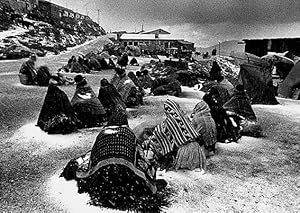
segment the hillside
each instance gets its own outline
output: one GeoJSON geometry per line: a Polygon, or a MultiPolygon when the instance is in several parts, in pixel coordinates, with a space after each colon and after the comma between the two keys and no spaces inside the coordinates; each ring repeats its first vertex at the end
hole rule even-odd
{"type": "Polygon", "coordinates": [[[66,50],[69,47],[73,47],[83,43],[97,36],[104,35],[105,33],[104,29],[96,23],[91,20],[74,20],[67,24],[54,22],[54,21],[37,13],[34,16],[24,15],[20,18],[14,20],[15,12],[11,7],[0,1],[0,59],[15,59],[28,57],[31,52],[36,53],[39,57],[49,54],[58,54],[62,51],[66,50]]]}
{"type": "Polygon", "coordinates": [[[245,48],[245,45],[240,43],[240,41],[236,40],[232,40],[230,41],[226,41],[219,44],[214,45],[210,47],[203,48],[199,47],[196,47],[196,51],[201,53],[205,53],[208,52],[210,56],[212,54],[212,50],[215,49],[217,50],[217,55],[219,55],[219,48],[220,50],[220,55],[226,56],[230,56],[230,54],[232,51],[239,52],[244,52],[245,48]]]}

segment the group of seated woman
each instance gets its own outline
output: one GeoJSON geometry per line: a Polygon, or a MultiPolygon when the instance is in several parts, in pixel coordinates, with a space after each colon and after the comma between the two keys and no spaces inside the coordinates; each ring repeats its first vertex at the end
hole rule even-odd
{"type": "Polygon", "coordinates": [[[217,138],[219,142],[237,142],[242,135],[255,136],[261,136],[261,129],[257,123],[256,117],[251,105],[250,99],[246,93],[242,85],[237,85],[235,89],[231,90],[231,96],[229,93],[222,85],[215,85],[204,95],[203,99],[210,107],[212,116],[216,124],[217,130],[217,138]]]}
{"type": "Polygon", "coordinates": [[[107,60],[103,57],[101,57],[101,54],[99,55],[92,53],[89,54],[85,56],[78,56],[76,59],[76,56],[72,56],[69,60],[67,65],[62,68],[67,72],[80,73],[90,73],[91,71],[92,70],[99,71],[103,69],[111,69],[115,68],[115,65],[111,58],[107,59],[107,60]]]}
{"type": "Polygon", "coordinates": [[[137,71],[136,74],[137,80],[143,89],[150,88],[151,88],[151,93],[155,96],[165,95],[180,96],[180,95],[182,91],[180,82],[173,77],[172,76],[168,77],[161,77],[152,79],[148,71],[149,70],[144,69],[141,71],[137,71]]]}
{"type": "Polygon", "coordinates": [[[62,74],[61,72],[57,72],[56,74],[51,74],[49,68],[46,66],[41,66],[37,68],[35,68],[35,63],[37,60],[37,58],[35,54],[31,54],[29,60],[23,63],[20,69],[19,74],[20,82],[25,85],[33,85],[44,86],[48,86],[50,81],[54,84],[60,85],[71,84],[73,83],[72,79],[70,79],[62,74]]]}
{"type": "Polygon", "coordinates": [[[149,129],[142,125],[142,131],[137,131],[138,127],[133,130],[129,127],[126,113],[123,109],[119,107],[115,109],[109,119],[107,126],[102,129],[96,138],[95,142],[90,151],[79,157],[72,159],[66,166],[61,175],[67,180],[76,180],[79,193],[88,193],[92,204],[97,206],[106,207],[123,210],[147,210],[151,212],[157,212],[164,205],[168,205],[168,194],[166,181],[156,179],[156,173],[158,169],[171,169],[176,170],[183,169],[194,170],[203,174],[206,169],[206,152],[214,149],[216,141],[216,136],[215,127],[209,113],[209,108],[204,101],[200,101],[195,107],[192,114],[192,120],[188,117],[177,103],[171,100],[167,100],[164,104],[164,109],[166,117],[159,123],[146,124],[151,129],[147,137],[140,137],[144,130],[149,129]]]}
{"type": "Polygon", "coordinates": [[[75,113],[76,117],[79,122],[75,122],[77,125],[70,125],[73,127],[66,127],[68,130],[61,129],[61,133],[66,133],[77,128],[83,128],[98,127],[102,125],[112,113],[113,110],[117,107],[121,107],[124,109],[142,104],[143,95],[137,88],[130,78],[127,77],[125,70],[121,69],[116,69],[116,76],[112,79],[112,84],[106,79],[101,79],[101,88],[100,86],[98,97],[82,75],[75,76],[74,80],[76,84],[76,90],[74,95],[70,102],[68,98],[63,91],[56,87],[51,83],[48,89],[44,103],[38,121],[38,125],[43,130],[49,133],[58,133],[58,131],[53,131],[50,129],[57,129],[64,122],[56,118],[67,117],[63,105],[70,105],[72,109],[75,113]],[[59,96],[59,101],[55,102],[55,98],[52,97],[58,94],[65,94],[59,96]],[[44,123],[50,123],[50,127],[45,127],[44,123]],[[55,122],[52,122],[54,118],[55,122]]]}
{"type": "Polygon", "coordinates": [[[255,136],[261,136],[261,130],[260,126],[256,122],[256,117],[251,105],[250,99],[247,94],[243,86],[239,84],[235,87],[221,74],[221,69],[217,62],[213,61],[213,66],[210,72],[210,77],[211,81],[208,85],[208,90],[202,99],[210,106],[212,116],[216,124],[217,132],[217,140],[220,142],[225,142],[238,141],[242,135],[255,136]]]}
{"type": "Polygon", "coordinates": [[[113,77],[110,82],[116,89],[122,98],[122,99],[125,103],[127,107],[134,107],[143,104],[143,95],[144,95],[138,87],[133,81],[126,73],[125,69],[123,69],[118,67],[116,68],[115,69],[115,73],[113,77]]]}
{"type": "Polygon", "coordinates": [[[106,112],[103,106],[91,87],[87,83],[86,79],[80,75],[76,75],[74,79],[76,84],[76,90],[71,102],[69,100],[66,94],[54,84],[50,83],[38,120],[37,124],[42,130],[51,134],[63,133],[64,134],[70,133],[74,131],[79,128],[83,128],[96,127],[101,126],[106,119],[106,112]]]}

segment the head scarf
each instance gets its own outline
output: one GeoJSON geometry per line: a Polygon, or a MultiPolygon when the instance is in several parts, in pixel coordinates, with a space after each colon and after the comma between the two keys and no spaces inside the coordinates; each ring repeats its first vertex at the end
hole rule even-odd
{"type": "Polygon", "coordinates": [[[162,123],[156,126],[153,132],[153,137],[150,137],[150,141],[151,140],[154,142],[158,143],[159,150],[160,154],[165,155],[169,153],[173,150],[174,146],[174,141],[170,140],[170,133],[166,127],[166,123],[164,122],[162,122],[162,123]]]}
{"type": "Polygon", "coordinates": [[[187,143],[187,142],[199,137],[199,135],[196,131],[192,125],[190,120],[189,119],[185,114],[181,108],[177,103],[173,101],[168,99],[164,105],[165,112],[167,116],[167,119],[165,120],[166,124],[166,128],[167,128],[171,138],[170,139],[174,141],[175,144],[179,147],[187,143]]]}
{"type": "Polygon", "coordinates": [[[198,103],[197,103],[192,112],[191,118],[192,117],[193,119],[193,116],[197,115],[195,114],[204,115],[210,115],[210,109],[208,105],[205,101],[202,100],[198,103]]]}

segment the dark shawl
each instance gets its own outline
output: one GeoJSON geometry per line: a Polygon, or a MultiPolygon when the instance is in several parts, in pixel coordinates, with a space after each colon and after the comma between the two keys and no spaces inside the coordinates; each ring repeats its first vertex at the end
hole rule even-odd
{"type": "Polygon", "coordinates": [[[81,86],[76,89],[74,96],[71,101],[71,103],[78,117],[82,124],[82,127],[92,127],[101,126],[103,121],[106,119],[106,112],[100,101],[96,96],[91,87],[87,85],[83,86],[81,86]],[[79,97],[82,95],[90,95],[90,98],[86,99],[79,97]]]}
{"type": "Polygon", "coordinates": [[[75,113],[66,94],[56,86],[50,84],[48,88],[47,92],[38,120],[37,125],[43,130],[49,133],[69,133],[75,130],[78,123],[79,122],[75,115],[75,113]]]}
{"type": "Polygon", "coordinates": [[[126,108],[126,106],[121,96],[115,87],[111,84],[107,82],[107,84],[101,86],[99,90],[98,98],[105,108],[111,109],[117,105],[120,105],[126,108]]]}
{"type": "Polygon", "coordinates": [[[218,85],[213,86],[210,90],[209,93],[217,100],[220,105],[222,105],[226,103],[230,98],[230,96],[228,90],[224,87],[218,84],[218,85]]]}
{"type": "Polygon", "coordinates": [[[246,119],[252,121],[256,121],[256,117],[251,105],[249,98],[245,91],[239,91],[235,90],[234,94],[232,96],[229,101],[224,104],[223,107],[225,110],[237,113],[237,114],[242,116],[246,119]]]}
{"type": "Polygon", "coordinates": [[[34,80],[36,76],[36,74],[35,63],[31,60],[27,60],[29,61],[24,62],[21,67],[19,73],[22,74],[26,75],[28,78],[28,84],[34,84],[34,80]]]}
{"type": "Polygon", "coordinates": [[[49,82],[52,76],[51,75],[49,71],[49,68],[45,66],[42,66],[38,68],[37,74],[35,78],[35,80],[39,86],[48,86],[49,84],[49,82]]]}

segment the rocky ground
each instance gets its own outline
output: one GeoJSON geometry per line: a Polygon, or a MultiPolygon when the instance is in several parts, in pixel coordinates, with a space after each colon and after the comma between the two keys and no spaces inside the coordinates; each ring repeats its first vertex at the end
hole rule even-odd
{"type": "MultiPolygon", "coordinates": [[[[206,174],[202,175],[193,171],[159,172],[159,177],[167,180],[169,184],[176,192],[172,205],[166,212],[300,212],[300,180],[299,176],[300,122],[300,102],[291,100],[279,99],[280,105],[272,106],[254,105],[253,107],[265,134],[264,138],[243,137],[238,143],[224,144],[218,144],[216,155],[208,159],[208,169],[206,174]]],[[[1,120],[0,139],[0,212],[118,212],[106,209],[101,209],[87,205],[88,199],[86,195],[80,195],[76,193],[75,181],[67,182],[58,177],[62,169],[70,159],[90,150],[99,129],[85,129],[69,135],[47,135],[39,129],[35,125],[47,88],[28,86],[23,86],[19,83],[17,73],[22,61],[0,61],[0,116],[1,120]]],[[[163,114],[162,103],[168,98],[173,99],[179,103],[188,114],[203,94],[191,88],[184,87],[182,97],[157,97],[149,96],[145,97],[145,105],[139,108],[128,110],[130,115],[130,127],[134,127],[141,123],[150,119],[161,118],[163,114]]],[[[103,39],[98,40],[74,49],[59,56],[52,56],[39,59],[39,64],[48,64],[52,72],[64,65],[70,56],[105,43],[103,39]]],[[[110,78],[114,71],[109,70],[96,73],[86,74],[87,79],[97,94],[100,79],[104,77],[110,78]]],[[[67,94],[71,98],[75,90],[74,86],[61,87],[67,94]]],[[[146,59],[138,59],[140,66],[146,59]]],[[[128,67],[134,72],[139,67],[128,67]]]]}
{"type": "Polygon", "coordinates": [[[92,20],[82,20],[74,19],[70,20],[66,23],[52,20],[51,18],[45,17],[41,13],[37,12],[34,16],[29,14],[18,17],[18,19],[14,18],[15,12],[8,5],[3,2],[0,2],[0,60],[27,58],[31,52],[35,53],[40,57],[45,55],[58,54],[63,51],[67,51],[67,48],[79,45],[97,36],[105,35],[106,34],[104,29],[92,20]]]}

